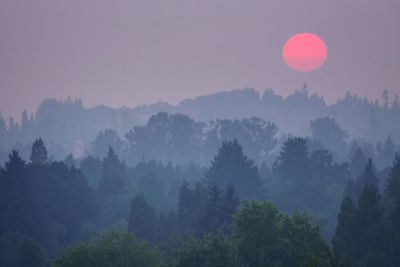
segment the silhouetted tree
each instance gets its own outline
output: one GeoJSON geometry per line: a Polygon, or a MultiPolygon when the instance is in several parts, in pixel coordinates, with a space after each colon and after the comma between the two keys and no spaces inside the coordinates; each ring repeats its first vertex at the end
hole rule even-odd
{"type": "Polygon", "coordinates": [[[338,223],[332,240],[333,250],[338,266],[345,266],[351,262],[354,254],[357,248],[357,245],[354,241],[354,235],[357,230],[357,227],[355,217],[355,212],[356,208],[353,203],[350,197],[346,196],[343,199],[338,217],[338,223]]]}
{"type": "Polygon", "coordinates": [[[36,139],[32,147],[30,158],[31,162],[38,165],[41,164],[45,164],[47,161],[47,150],[41,138],[37,139],[36,139]]]}
{"type": "Polygon", "coordinates": [[[389,135],[386,139],[383,150],[382,155],[383,159],[386,163],[391,162],[394,157],[396,152],[396,148],[392,138],[389,135]]]}
{"type": "Polygon", "coordinates": [[[125,164],[119,160],[118,156],[115,153],[113,149],[109,147],[108,155],[103,161],[102,177],[100,181],[99,187],[99,191],[103,194],[107,195],[108,194],[112,194],[119,193],[123,191],[127,185],[125,169],[125,164]]]}
{"type": "Polygon", "coordinates": [[[90,148],[92,154],[96,157],[102,158],[106,157],[110,146],[116,153],[121,153],[123,149],[124,144],[120,137],[118,135],[116,131],[111,129],[106,129],[106,130],[99,132],[96,137],[94,141],[91,143],[90,148]]]}
{"type": "Polygon", "coordinates": [[[209,232],[216,233],[222,223],[221,213],[222,209],[222,199],[221,193],[219,189],[216,185],[210,185],[208,189],[208,196],[204,213],[204,215],[201,221],[201,230],[205,232],[209,232]]]}
{"type": "Polygon", "coordinates": [[[146,240],[153,243],[155,237],[156,223],[156,216],[155,212],[153,208],[149,206],[143,194],[137,194],[131,203],[130,217],[129,219],[128,230],[133,233],[138,239],[142,240],[146,240]]]}
{"type": "Polygon", "coordinates": [[[364,189],[366,186],[371,185],[378,187],[379,182],[375,174],[375,169],[376,169],[372,161],[372,159],[368,159],[368,161],[365,167],[363,174],[360,176],[358,178],[354,183],[349,183],[347,189],[347,193],[349,194],[353,201],[357,201],[361,193],[364,189]]]}
{"type": "Polygon", "coordinates": [[[226,232],[230,232],[230,227],[232,223],[234,214],[235,214],[240,204],[240,200],[237,194],[235,188],[231,185],[229,183],[223,193],[221,216],[222,226],[221,226],[225,233],[226,232]]]}
{"type": "Polygon", "coordinates": [[[361,149],[359,148],[358,148],[355,153],[350,160],[350,174],[352,179],[357,179],[363,172],[367,163],[367,160],[364,155],[361,149]]]}
{"type": "Polygon", "coordinates": [[[229,184],[233,185],[237,190],[238,195],[242,199],[259,199],[263,198],[262,186],[257,167],[252,159],[250,159],[243,154],[242,148],[236,140],[232,141],[227,141],[223,142],[222,146],[219,150],[217,156],[212,160],[211,165],[206,172],[206,176],[208,183],[217,185],[220,188],[225,188],[229,184]]]}

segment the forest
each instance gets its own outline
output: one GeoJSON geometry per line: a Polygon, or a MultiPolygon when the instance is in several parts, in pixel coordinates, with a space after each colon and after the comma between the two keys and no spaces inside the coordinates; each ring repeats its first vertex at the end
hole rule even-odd
{"type": "Polygon", "coordinates": [[[287,267],[355,267],[400,266],[400,109],[398,97],[390,99],[384,91],[382,103],[349,95],[331,105],[326,105],[322,97],[310,95],[305,88],[284,99],[268,89],[261,98],[249,88],[185,101],[176,106],[159,103],[151,106],[114,110],[106,107],[84,108],[81,100],[45,100],[34,115],[23,112],[20,122],[12,118],[7,122],[0,116],[0,266],[147,266],[184,267],[197,266],[214,267],[225,266],[256,267],[260,266],[287,267]],[[235,102],[238,97],[242,100],[240,105],[235,102]]]}

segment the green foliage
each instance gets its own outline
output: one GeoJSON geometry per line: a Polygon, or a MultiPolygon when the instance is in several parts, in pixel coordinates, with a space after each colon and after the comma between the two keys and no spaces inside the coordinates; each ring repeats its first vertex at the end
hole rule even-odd
{"type": "Polygon", "coordinates": [[[312,225],[309,219],[304,215],[296,214],[290,217],[280,214],[276,207],[272,204],[268,202],[258,202],[252,201],[243,203],[243,207],[236,213],[233,225],[233,237],[237,252],[240,261],[249,266],[285,266],[289,267],[302,266],[312,260],[318,262],[321,266],[325,266],[329,254],[329,250],[326,244],[321,240],[318,227],[312,225]]]}
{"type": "Polygon", "coordinates": [[[85,267],[89,266],[104,267],[114,266],[123,267],[141,266],[142,267],[154,267],[163,266],[163,257],[161,253],[142,242],[137,240],[133,235],[126,231],[111,231],[107,233],[89,241],[81,243],[67,249],[62,257],[56,260],[54,264],[55,267],[85,267]]]}
{"type": "Polygon", "coordinates": [[[178,267],[223,267],[228,266],[232,267],[239,266],[243,266],[237,261],[235,251],[231,241],[228,237],[221,234],[213,235],[209,234],[200,239],[191,238],[185,241],[181,246],[177,254],[177,263],[173,266],[178,267]]]}

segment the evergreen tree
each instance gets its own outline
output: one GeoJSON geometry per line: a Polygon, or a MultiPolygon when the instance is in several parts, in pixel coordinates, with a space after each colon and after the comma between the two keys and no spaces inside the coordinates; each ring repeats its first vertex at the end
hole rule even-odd
{"type": "Polygon", "coordinates": [[[388,227],[391,238],[392,253],[392,257],[397,266],[400,265],[400,156],[396,153],[392,168],[386,182],[384,189],[384,198],[386,218],[386,223],[388,227]]]}
{"type": "Polygon", "coordinates": [[[208,196],[204,213],[204,216],[201,221],[201,230],[207,233],[216,233],[222,223],[221,212],[222,208],[222,204],[221,193],[219,189],[216,185],[210,185],[208,191],[208,196]]]}
{"type": "Polygon", "coordinates": [[[134,234],[138,239],[142,240],[146,240],[153,243],[155,236],[155,228],[156,216],[155,212],[153,208],[149,206],[143,194],[137,194],[131,203],[130,217],[129,220],[128,230],[134,234]]]}
{"type": "Polygon", "coordinates": [[[388,136],[385,142],[384,148],[383,151],[383,159],[386,163],[391,162],[395,155],[396,151],[395,145],[392,138],[389,136],[388,136]]]}
{"type": "Polygon", "coordinates": [[[398,199],[400,199],[400,157],[398,153],[396,153],[390,173],[386,181],[384,189],[384,198],[387,205],[392,206],[394,202],[398,199]]]}
{"type": "Polygon", "coordinates": [[[0,135],[2,138],[7,129],[6,128],[6,124],[4,118],[3,119],[1,112],[0,115],[0,135]]]}
{"type": "Polygon", "coordinates": [[[303,138],[299,137],[289,138],[283,143],[283,147],[277,160],[274,164],[274,171],[283,179],[292,179],[298,176],[307,176],[309,171],[309,154],[307,144],[307,140],[303,138]]]}
{"type": "Polygon", "coordinates": [[[346,196],[343,199],[338,217],[338,223],[332,240],[333,250],[338,266],[345,266],[352,261],[352,256],[356,249],[356,245],[353,241],[353,236],[357,228],[355,217],[355,207],[350,197],[346,196]]]}
{"type": "Polygon", "coordinates": [[[374,184],[368,184],[363,189],[359,197],[357,207],[354,207],[350,198],[346,196],[343,201],[340,213],[338,219],[338,224],[333,241],[334,252],[337,259],[338,263],[350,266],[394,266],[389,259],[387,233],[383,223],[383,207],[380,198],[379,188],[374,184]]]}
{"type": "Polygon", "coordinates": [[[386,233],[383,224],[383,207],[381,203],[381,199],[378,187],[374,184],[370,184],[365,186],[360,196],[355,216],[355,222],[357,227],[356,234],[353,238],[357,248],[354,252],[353,256],[358,264],[358,266],[389,266],[386,264],[381,264],[387,261],[384,259],[387,258],[386,251],[387,246],[386,233]]]}
{"type": "Polygon", "coordinates": [[[355,153],[350,160],[350,172],[351,178],[355,180],[356,179],[360,176],[365,168],[367,161],[361,149],[359,148],[358,148],[355,153]]]}
{"type": "Polygon", "coordinates": [[[377,187],[379,186],[379,182],[375,174],[376,169],[373,163],[371,158],[368,160],[363,173],[353,184],[348,184],[350,185],[354,185],[347,188],[347,193],[349,194],[353,201],[357,201],[365,187],[371,185],[373,185],[377,187]]]}
{"type": "Polygon", "coordinates": [[[226,188],[223,193],[223,200],[221,213],[222,227],[225,233],[230,231],[230,227],[233,221],[233,217],[237,210],[240,204],[240,200],[238,196],[234,187],[235,186],[233,186],[229,184],[226,188]]]}
{"type": "Polygon", "coordinates": [[[177,212],[178,220],[181,226],[183,234],[184,233],[186,233],[194,229],[195,225],[195,220],[196,216],[194,193],[192,189],[190,188],[189,183],[185,181],[182,185],[179,191],[178,208],[177,212]]]}
{"type": "Polygon", "coordinates": [[[261,183],[257,166],[256,166],[254,161],[245,156],[242,148],[238,142],[236,140],[232,141],[227,141],[223,142],[222,146],[219,150],[217,156],[215,156],[206,172],[206,177],[209,183],[217,185],[220,188],[224,188],[229,184],[233,185],[237,190],[238,194],[241,199],[262,199],[264,194],[261,189],[261,183]]]}
{"type": "Polygon", "coordinates": [[[47,150],[41,138],[37,139],[36,139],[32,147],[30,158],[31,162],[36,165],[41,165],[46,163],[48,158],[47,154],[47,150]]]}
{"type": "Polygon", "coordinates": [[[25,109],[21,116],[21,130],[26,131],[28,131],[30,122],[29,119],[28,114],[26,110],[25,109]]]}
{"type": "Polygon", "coordinates": [[[341,129],[333,118],[325,117],[323,118],[319,118],[315,120],[311,121],[311,127],[313,139],[317,140],[323,143],[326,148],[330,150],[339,151],[345,148],[346,144],[345,143],[345,139],[347,136],[346,132],[341,129]]]}
{"type": "Polygon", "coordinates": [[[26,231],[27,223],[28,223],[26,210],[29,202],[27,198],[26,179],[26,166],[24,161],[22,160],[17,151],[13,150],[9,156],[9,160],[5,164],[5,169],[1,169],[0,174],[0,234],[9,231],[26,231]]]}
{"type": "Polygon", "coordinates": [[[102,179],[100,180],[99,189],[100,192],[105,195],[110,194],[121,193],[126,188],[127,184],[126,176],[125,171],[125,164],[119,160],[118,156],[115,153],[113,149],[109,147],[108,155],[103,161],[102,179]]]}

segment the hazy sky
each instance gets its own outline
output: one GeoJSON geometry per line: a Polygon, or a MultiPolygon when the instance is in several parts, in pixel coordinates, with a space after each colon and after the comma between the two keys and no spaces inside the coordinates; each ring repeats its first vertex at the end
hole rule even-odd
{"type": "Polygon", "coordinates": [[[272,88],[280,94],[287,95],[307,82],[311,91],[324,94],[330,102],[348,91],[378,99],[385,88],[393,94],[400,93],[400,0],[227,0],[58,0],[0,0],[0,111],[5,115],[18,114],[26,107],[32,112],[45,97],[81,97],[87,106],[102,104],[113,106],[129,106],[161,100],[176,103],[185,98],[236,88],[253,87],[262,92],[265,88],[272,88]],[[292,35],[299,32],[311,32],[319,35],[326,41],[329,52],[328,59],[324,67],[313,73],[296,73],[285,65],[281,56],[281,49],[285,41],[292,35]]]}

